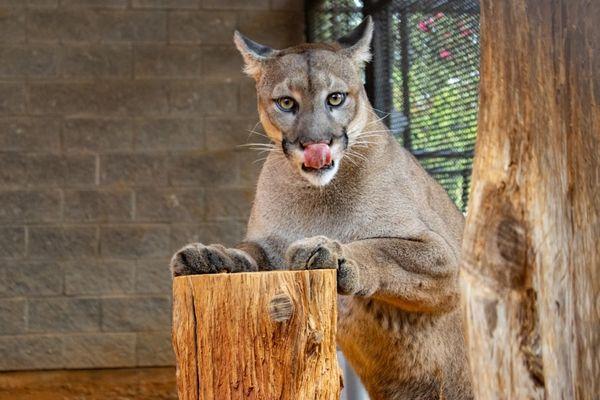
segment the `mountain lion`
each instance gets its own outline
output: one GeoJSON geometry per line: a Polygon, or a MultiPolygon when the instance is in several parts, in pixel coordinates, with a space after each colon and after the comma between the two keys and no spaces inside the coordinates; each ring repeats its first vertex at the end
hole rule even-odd
{"type": "Polygon", "coordinates": [[[361,68],[369,59],[373,25],[368,17],[351,33],[331,44],[303,44],[279,51],[256,43],[236,32],[234,40],[246,63],[244,71],[256,80],[260,121],[273,144],[261,172],[244,242],[235,248],[197,243],[186,246],[174,255],[171,265],[173,275],[266,270],[278,268],[299,269],[337,269],[339,299],[338,344],[365,385],[372,399],[468,399],[472,396],[462,328],[458,279],[460,251],[464,219],[443,189],[393,137],[371,108],[361,80],[361,68]]]}

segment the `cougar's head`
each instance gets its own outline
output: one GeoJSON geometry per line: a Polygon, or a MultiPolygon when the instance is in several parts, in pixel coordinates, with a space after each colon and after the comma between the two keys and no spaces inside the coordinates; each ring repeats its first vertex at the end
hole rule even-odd
{"type": "Polygon", "coordinates": [[[300,174],[312,184],[319,186],[327,185],[335,176],[348,151],[366,124],[370,109],[361,78],[362,67],[370,58],[369,48],[373,30],[372,22],[369,16],[354,31],[331,44],[305,44],[281,50],[276,50],[257,43],[236,32],[233,40],[245,60],[245,72],[255,79],[258,98],[258,108],[261,122],[269,137],[281,148],[287,159],[300,174]]]}

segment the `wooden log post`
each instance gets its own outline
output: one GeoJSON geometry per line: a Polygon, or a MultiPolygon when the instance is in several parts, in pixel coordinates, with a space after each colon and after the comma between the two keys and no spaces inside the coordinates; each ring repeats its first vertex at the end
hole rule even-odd
{"type": "Polygon", "coordinates": [[[462,274],[465,303],[467,338],[475,395],[479,399],[597,399],[600,394],[600,51],[600,2],[583,0],[482,0],[480,110],[471,195],[463,245],[464,266],[462,274]]]}
{"type": "Polygon", "coordinates": [[[180,400],[263,399],[277,399],[288,400],[305,399],[328,400],[339,399],[341,387],[340,374],[336,353],[337,294],[335,270],[315,270],[311,271],[286,271],[188,276],[175,278],[173,284],[173,343],[177,361],[177,381],[180,400]]]}

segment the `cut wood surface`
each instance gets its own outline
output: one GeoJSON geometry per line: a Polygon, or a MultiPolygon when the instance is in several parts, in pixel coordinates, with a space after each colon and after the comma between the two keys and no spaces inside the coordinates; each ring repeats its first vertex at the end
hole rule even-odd
{"type": "Polygon", "coordinates": [[[600,2],[583,0],[482,0],[481,69],[479,122],[470,200],[463,245],[464,266],[462,274],[466,312],[466,327],[475,395],[479,399],[598,399],[600,395],[600,84],[600,2]]]}
{"type": "Polygon", "coordinates": [[[177,383],[180,400],[263,399],[295,400],[300,399],[340,399],[340,374],[336,354],[337,291],[335,270],[313,270],[203,275],[176,277],[173,283],[173,341],[177,362],[177,383]]]}

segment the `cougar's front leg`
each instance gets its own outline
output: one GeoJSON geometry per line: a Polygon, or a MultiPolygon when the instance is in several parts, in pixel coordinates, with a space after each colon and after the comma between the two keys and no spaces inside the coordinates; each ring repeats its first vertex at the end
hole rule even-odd
{"type": "Polygon", "coordinates": [[[342,294],[373,297],[409,311],[438,312],[452,309],[457,305],[459,297],[458,278],[458,258],[439,236],[433,233],[426,233],[416,238],[371,238],[343,244],[322,236],[300,240],[292,244],[286,253],[287,265],[293,269],[335,268],[338,272],[338,292],[342,294]]]}

